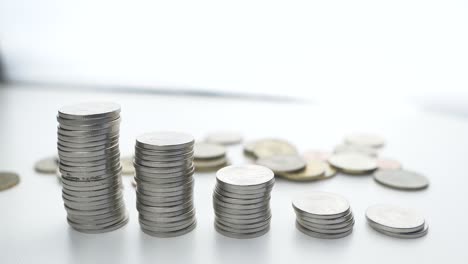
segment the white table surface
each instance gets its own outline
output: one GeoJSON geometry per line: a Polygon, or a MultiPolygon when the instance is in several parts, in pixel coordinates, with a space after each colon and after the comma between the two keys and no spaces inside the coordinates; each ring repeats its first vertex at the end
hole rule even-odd
{"type": "MultiPolygon", "coordinates": [[[[468,181],[466,170],[468,153],[468,121],[423,111],[407,105],[388,102],[377,102],[369,106],[355,105],[274,103],[193,97],[189,98],[147,95],[65,92],[43,89],[12,89],[15,87],[0,87],[0,170],[17,171],[21,176],[21,183],[14,188],[0,193],[0,263],[200,263],[359,263],[440,263],[448,260],[452,263],[462,263],[468,259],[466,221],[468,217],[466,188],[468,181]],[[346,133],[357,131],[375,132],[383,135],[388,143],[382,155],[399,159],[406,168],[422,172],[430,178],[431,184],[426,191],[406,192],[386,188],[375,183],[371,177],[358,177],[339,175],[330,180],[310,183],[297,183],[277,180],[272,195],[271,203],[273,215],[270,232],[259,238],[248,240],[239,240],[223,237],[214,230],[211,197],[215,181],[214,173],[196,173],[194,194],[198,225],[194,231],[181,237],[166,239],[150,237],[140,231],[135,206],[135,193],[128,176],[124,176],[125,198],[131,220],[125,227],[113,232],[95,235],[83,234],[72,230],[67,224],[61,196],[61,187],[54,175],[43,175],[35,173],[32,166],[38,159],[55,154],[56,134],[56,112],[61,105],[92,100],[112,100],[121,104],[123,121],[121,127],[121,153],[131,154],[135,137],[142,133],[157,130],[177,130],[189,132],[199,139],[208,132],[218,130],[238,130],[248,139],[269,136],[284,137],[295,143],[300,150],[315,149],[330,149],[341,141],[346,133]],[[294,224],[295,216],[290,203],[296,192],[322,190],[339,193],[349,199],[356,221],[353,234],[340,240],[324,240],[308,237],[296,230],[294,224]],[[381,235],[367,226],[364,214],[369,205],[382,202],[416,208],[425,215],[430,227],[429,233],[424,239],[402,240],[381,235]]],[[[242,155],[241,146],[229,148],[229,157],[233,163],[247,162],[242,155]]]]}

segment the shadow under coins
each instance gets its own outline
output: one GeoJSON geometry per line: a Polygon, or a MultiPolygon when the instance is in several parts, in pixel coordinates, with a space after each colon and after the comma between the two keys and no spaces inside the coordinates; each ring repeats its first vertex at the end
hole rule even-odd
{"type": "Polygon", "coordinates": [[[126,248],[126,238],[124,230],[127,227],[125,226],[117,230],[106,233],[96,234],[87,234],[79,232],[68,226],[69,244],[70,259],[66,262],[72,264],[93,263],[111,263],[115,264],[122,263],[127,263],[131,260],[125,258],[126,248]]]}
{"type": "Polygon", "coordinates": [[[217,261],[224,264],[227,263],[273,263],[273,252],[272,229],[264,235],[256,238],[248,239],[237,239],[224,236],[216,231],[214,232],[215,248],[214,253],[217,261]]]}

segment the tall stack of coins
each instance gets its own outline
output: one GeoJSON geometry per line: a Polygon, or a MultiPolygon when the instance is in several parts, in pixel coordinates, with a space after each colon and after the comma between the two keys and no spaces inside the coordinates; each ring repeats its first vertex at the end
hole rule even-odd
{"type": "Polygon", "coordinates": [[[89,233],[102,233],[117,229],[125,225],[128,221],[128,215],[125,207],[121,189],[121,170],[119,145],[120,105],[112,103],[104,102],[100,103],[86,103],[62,107],[58,113],[57,119],[59,123],[58,130],[58,141],[59,169],[62,181],[62,195],[67,215],[69,225],[80,232],[89,233]]]}
{"type": "Polygon", "coordinates": [[[215,227],[218,232],[223,235],[234,238],[252,238],[260,236],[268,232],[270,228],[271,213],[270,206],[270,194],[274,184],[274,175],[272,171],[265,167],[257,165],[235,165],[225,167],[219,170],[216,175],[217,183],[213,195],[213,205],[215,213],[215,227]]]}
{"type": "Polygon", "coordinates": [[[297,217],[296,222],[296,226],[298,230],[307,235],[314,237],[328,239],[333,239],[345,237],[352,233],[354,223],[354,219],[349,204],[345,198],[335,194],[324,192],[309,192],[295,198],[292,204],[297,217]]]}
{"type": "Polygon", "coordinates": [[[194,182],[192,176],[194,172],[193,160],[194,148],[194,138],[188,134],[173,132],[156,132],[141,135],[136,139],[134,164],[136,172],[135,180],[137,185],[136,189],[137,199],[137,208],[139,212],[139,220],[141,229],[149,235],[159,237],[171,237],[183,235],[193,230],[196,226],[195,210],[193,203],[193,192],[194,182]]]}

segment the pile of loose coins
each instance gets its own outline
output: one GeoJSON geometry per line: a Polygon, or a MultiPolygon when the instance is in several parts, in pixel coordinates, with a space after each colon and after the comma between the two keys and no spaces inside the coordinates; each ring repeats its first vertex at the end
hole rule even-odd
{"type": "Polygon", "coordinates": [[[194,164],[197,171],[207,171],[216,170],[221,168],[227,165],[228,161],[226,155],[226,148],[222,145],[211,143],[196,143],[194,147],[194,164]]]}
{"type": "Polygon", "coordinates": [[[128,221],[128,215],[124,203],[121,187],[121,173],[119,143],[120,111],[120,105],[112,103],[86,103],[77,105],[65,106],[59,110],[57,118],[59,123],[58,130],[58,141],[57,145],[59,157],[59,169],[62,181],[62,195],[67,215],[68,223],[76,230],[87,233],[100,233],[115,230],[125,225],[128,221]]]}
{"type": "Polygon", "coordinates": [[[366,212],[366,216],[368,223],[372,228],[381,233],[390,236],[398,238],[418,238],[424,236],[428,233],[428,225],[427,225],[424,217],[419,213],[411,209],[405,208],[401,208],[396,206],[383,204],[377,204],[368,208],[366,212]]]}
{"type": "Polygon", "coordinates": [[[318,238],[329,239],[335,239],[345,237],[352,233],[354,224],[354,218],[348,201],[344,198],[335,194],[324,192],[309,192],[297,197],[293,200],[292,205],[296,214],[296,226],[298,230],[307,235],[318,238]]]}
{"type": "Polygon", "coordinates": [[[271,213],[270,206],[270,194],[274,184],[274,175],[272,171],[266,167],[255,165],[238,165],[236,166],[228,166],[221,169],[216,173],[216,185],[213,194],[213,204],[215,215],[215,228],[221,234],[229,237],[242,239],[258,237],[268,232],[270,228],[271,213]]]}
{"type": "Polygon", "coordinates": [[[194,139],[191,135],[175,132],[156,132],[142,135],[136,138],[134,164],[136,172],[135,180],[137,185],[136,190],[140,227],[147,234],[158,237],[171,237],[183,235],[193,230],[196,226],[196,220],[193,202],[193,194],[194,182],[193,178],[194,168],[193,164],[194,144],[194,139]]]}

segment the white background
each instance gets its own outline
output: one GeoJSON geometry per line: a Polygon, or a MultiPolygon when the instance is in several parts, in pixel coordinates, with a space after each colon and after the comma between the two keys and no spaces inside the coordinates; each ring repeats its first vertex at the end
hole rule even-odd
{"type": "Polygon", "coordinates": [[[363,0],[299,1],[295,0],[269,1],[248,0],[230,1],[203,1],[77,0],[0,0],[0,46],[9,80],[54,83],[102,84],[109,86],[123,86],[178,89],[192,89],[269,94],[314,98],[357,100],[435,94],[467,94],[468,78],[468,2],[463,0],[401,0],[387,1],[363,0]]]}

